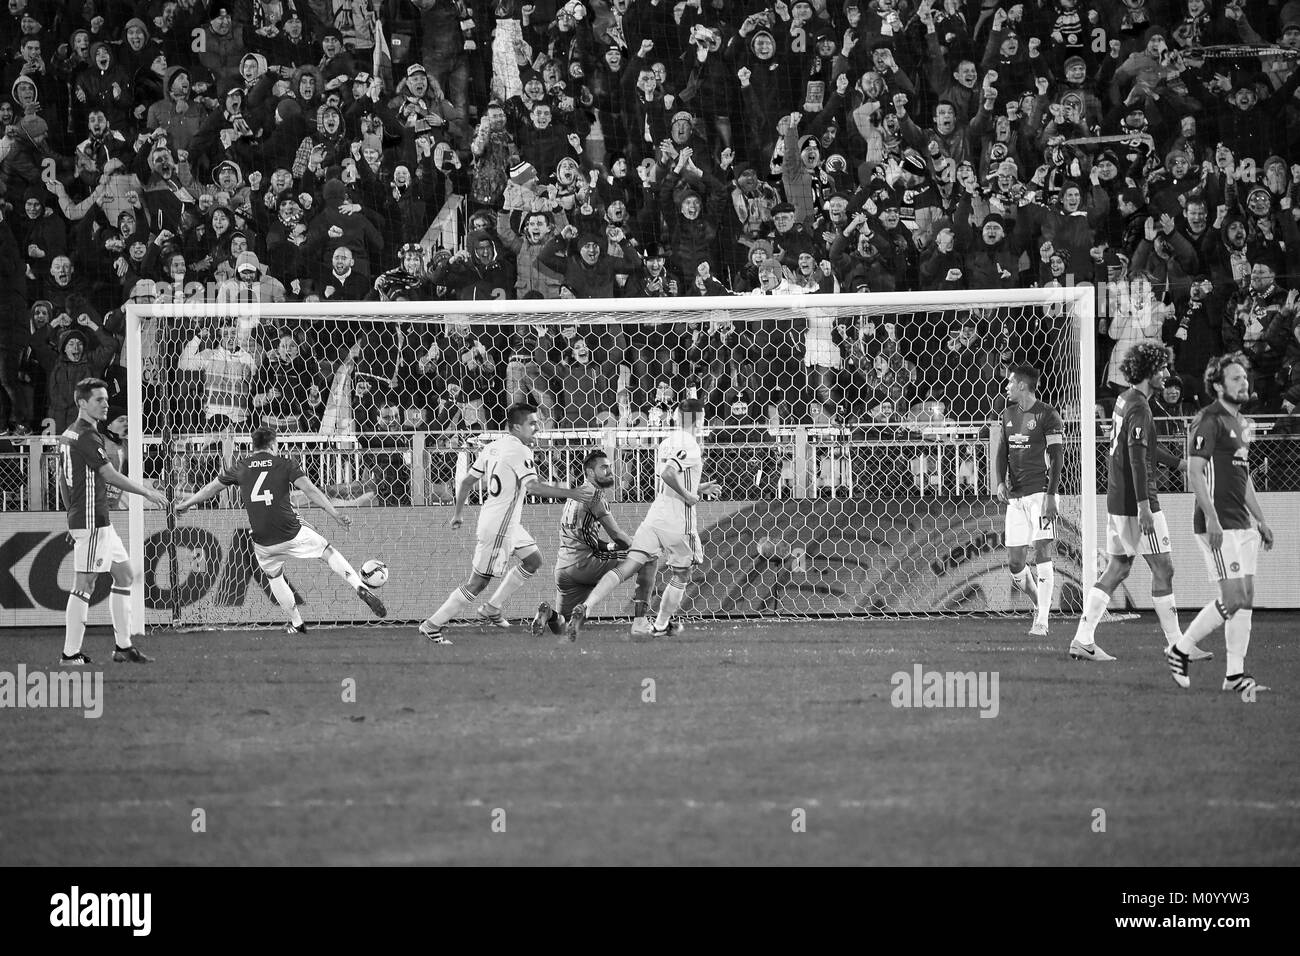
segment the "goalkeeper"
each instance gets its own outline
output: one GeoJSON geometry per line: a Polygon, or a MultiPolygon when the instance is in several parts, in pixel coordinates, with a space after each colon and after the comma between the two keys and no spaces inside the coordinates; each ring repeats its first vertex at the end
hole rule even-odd
{"type": "MultiPolygon", "coordinates": [[[[555,577],[557,590],[555,604],[541,602],[532,624],[532,634],[538,637],[546,627],[555,635],[563,635],[568,617],[574,608],[586,600],[595,584],[626,556],[631,540],[621,529],[610,512],[603,491],[614,486],[615,480],[607,455],[601,450],[589,452],[583,461],[585,482],[595,493],[589,503],[571,499],[566,503],[561,523],[561,542],[556,560],[555,577]],[[602,528],[608,536],[608,541],[600,536],[602,528]]],[[[634,616],[631,629],[631,635],[650,634],[649,606],[658,564],[653,558],[639,569],[634,599],[634,616]]]]}

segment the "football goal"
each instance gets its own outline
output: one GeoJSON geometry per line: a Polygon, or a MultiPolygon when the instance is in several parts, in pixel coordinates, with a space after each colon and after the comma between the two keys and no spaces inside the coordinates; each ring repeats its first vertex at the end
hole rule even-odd
{"type": "MultiPolygon", "coordinates": [[[[500,433],[509,404],[536,404],[543,424],[534,455],[542,481],[581,483],[585,454],[603,448],[613,466],[615,481],[604,493],[619,527],[630,537],[655,494],[654,453],[684,396],[706,402],[705,475],[721,485],[721,495],[698,506],[704,557],[684,613],[695,618],[881,617],[1029,612],[1028,599],[1009,589],[994,465],[1008,366],[1026,362],[1042,375],[1037,395],[1065,421],[1065,459],[1057,535],[1057,607],[1074,611],[1095,578],[1098,529],[1094,290],[1087,288],[923,293],[539,300],[332,302],[268,305],[134,304],[127,307],[129,470],[180,497],[210,481],[225,464],[249,452],[251,427],[274,424],[282,447],[354,522],[346,533],[304,501],[300,512],[357,566],[369,558],[383,559],[392,574],[383,592],[391,623],[422,620],[468,572],[474,545],[474,507],[461,530],[448,527],[454,490],[482,446],[500,433]]],[[[135,612],[152,627],[205,628],[270,626],[283,620],[256,562],[237,489],[180,517],[130,496],[128,546],[136,568],[135,612]]],[[[369,623],[374,619],[325,566],[292,562],[286,567],[309,622],[369,623]]],[[[523,520],[543,551],[544,568],[505,611],[516,620],[550,597],[561,506],[530,501],[523,520]]],[[[627,614],[630,590],[602,610],[627,614]]]]}

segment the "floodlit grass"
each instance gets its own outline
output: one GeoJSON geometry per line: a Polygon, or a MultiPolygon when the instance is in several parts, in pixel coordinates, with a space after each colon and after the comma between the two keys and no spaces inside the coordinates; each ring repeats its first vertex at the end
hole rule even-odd
{"type": "MultiPolygon", "coordinates": [[[[96,721],[70,710],[0,710],[0,864],[464,864],[614,863],[1204,865],[1300,863],[1300,777],[1296,764],[1300,616],[1257,613],[1249,665],[1260,682],[1275,687],[1251,704],[1222,691],[1223,636],[1205,642],[1217,659],[1194,666],[1192,690],[1180,691],[1167,676],[1159,630],[1150,613],[1139,621],[1101,626],[1098,642],[1120,659],[1114,664],[1073,663],[1065,656],[1074,621],[1057,620],[1051,639],[1027,637],[1022,620],[705,625],[663,642],[626,644],[623,626],[592,625],[576,646],[529,638],[525,630],[452,629],[453,647],[431,646],[410,629],[321,630],[300,638],[272,632],[157,635],[141,643],[158,661],[148,666],[105,663],[105,714],[96,721]],[[891,705],[891,676],[920,662],[926,670],[999,672],[998,717],[983,720],[974,708],[899,709],[891,705]],[[204,810],[206,832],[192,832],[196,808],[204,810]],[[355,681],[355,704],[342,701],[348,677],[355,681]],[[806,832],[792,832],[798,808],[806,815],[806,832]]],[[[48,630],[0,643],[0,670],[55,667],[62,635],[48,630]]],[[[95,628],[85,650],[107,662],[110,637],[95,628]]]]}

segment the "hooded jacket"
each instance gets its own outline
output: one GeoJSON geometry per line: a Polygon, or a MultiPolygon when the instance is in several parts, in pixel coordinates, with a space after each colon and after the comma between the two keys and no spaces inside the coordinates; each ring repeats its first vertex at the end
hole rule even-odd
{"type": "Polygon", "coordinates": [[[239,64],[246,50],[243,38],[243,26],[232,20],[229,32],[224,36],[217,34],[211,29],[210,22],[202,27],[204,44],[202,51],[198,53],[198,60],[207,71],[212,74],[218,87],[224,88],[227,83],[234,82],[243,85],[238,71],[239,64]]]}
{"type": "Polygon", "coordinates": [[[146,129],[162,129],[166,132],[168,144],[174,149],[188,151],[209,112],[206,106],[194,99],[192,95],[183,103],[183,108],[178,111],[176,102],[171,96],[172,84],[179,75],[190,77],[189,69],[179,66],[171,66],[165,72],[162,86],[163,98],[150,106],[146,116],[146,129]]]}
{"type": "Polygon", "coordinates": [[[51,194],[42,187],[29,187],[20,201],[16,201],[12,221],[21,256],[31,264],[34,272],[45,271],[54,257],[64,254],[66,247],[66,230],[61,216],[48,213],[51,194]],[[41,202],[42,212],[35,220],[29,219],[21,205],[32,199],[41,202]],[[32,246],[38,247],[42,254],[33,257],[29,252],[32,246]]]}
{"type": "Polygon", "coordinates": [[[305,65],[294,69],[290,79],[290,87],[287,97],[296,101],[302,109],[302,114],[311,130],[315,131],[317,127],[318,112],[323,102],[324,85],[325,81],[316,65],[305,65]],[[314,78],[313,94],[305,98],[300,89],[300,81],[305,75],[314,78]]]}
{"type": "Polygon", "coordinates": [[[74,82],[73,101],[75,115],[82,119],[95,109],[103,110],[112,126],[122,126],[127,119],[132,97],[132,87],[128,74],[118,63],[115,49],[112,44],[101,42],[93,44],[90,53],[90,62],[87,68],[80,72],[74,82]],[[107,67],[101,70],[98,66],[97,57],[100,49],[110,54],[107,67]]]}
{"type": "Polygon", "coordinates": [[[314,122],[309,124],[312,128],[308,135],[304,137],[298,147],[291,169],[294,179],[299,179],[307,172],[313,150],[323,146],[324,152],[321,162],[322,169],[340,164],[350,153],[342,112],[336,107],[327,104],[319,107],[316,113],[314,122]],[[331,112],[339,115],[339,123],[336,131],[332,134],[327,132],[323,121],[326,114],[331,112]]]}
{"type": "Polygon", "coordinates": [[[667,208],[670,202],[672,210],[666,217],[669,225],[668,234],[669,260],[688,287],[693,285],[698,264],[706,260],[715,265],[719,264],[717,252],[717,223],[723,220],[725,197],[723,184],[708,176],[702,183],[708,188],[707,196],[701,196],[697,189],[681,182],[674,170],[668,173],[660,184],[661,208],[667,208]],[[700,212],[694,220],[687,219],[681,211],[683,203],[692,196],[700,201],[700,212]]]}
{"type": "MultiPolygon", "coordinates": [[[[73,393],[77,382],[88,377],[99,377],[119,347],[119,342],[99,325],[93,333],[81,326],[65,329],[61,328],[47,337],[45,345],[48,360],[47,391],[50,417],[54,418],[57,431],[63,431],[77,417],[77,409],[73,393]],[[84,345],[81,361],[71,362],[64,353],[67,342],[73,338],[79,338],[84,345]]],[[[83,310],[98,324],[99,316],[83,304],[83,310]]]]}
{"type": "Polygon", "coordinates": [[[138,17],[131,17],[122,28],[122,40],[115,45],[116,59],[118,64],[128,76],[134,76],[140,69],[148,69],[155,58],[163,53],[162,47],[152,38],[152,31],[147,23],[138,17]],[[132,50],[126,35],[134,26],[144,31],[145,40],[139,51],[132,50]]]}
{"type": "Polygon", "coordinates": [[[433,277],[435,283],[444,282],[454,288],[457,298],[464,300],[509,298],[516,285],[516,265],[508,255],[503,255],[500,242],[486,231],[476,230],[469,235],[466,246],[469,251],[469,259],[462,261],[449,261],[438,268],[433,277]],[[493,255],[489,258],[480,257],[479,244],[486,241],[492,243],[493,255]]]}
{"type": "Polygon", "coordinates": [[[30,186],[42,186],[43,166],[47,159],[54,161],[57,169],[61,172],[66,170],[70,164],[55,152],[49,140],[48,125],[44,120],[34,116],[27,116],[19,124],[19,131],[16,141],[0,165],[0,197],[16,194],[20,198],[23,190],[30,186]],[[46,136],[40,143],[32,138],[31,131],[46,126],[46,136]]]}
{"type": "Polygon", "coordinates": [[[333,251],[341,246],[347,246],[354,256],[354,272],[365,278],[372,273],[371,259],[377,260],[385,247],[382,233],[364,212],[344,213],[338,208],[349,199],[344,191],[340,196],[333,188],[337,181],[325,183],[321,210],[308,226],[306,242],[301,246],[302,260],[305,265],[319,264],[327,276],[331,270],[333,251]],[[333,228],[339,229],[339,236],[329,235],[333,228]]]}

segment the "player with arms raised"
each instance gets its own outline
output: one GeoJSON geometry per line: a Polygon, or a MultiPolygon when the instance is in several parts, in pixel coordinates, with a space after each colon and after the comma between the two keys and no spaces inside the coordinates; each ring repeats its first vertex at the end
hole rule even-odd
{"type": "Polygon", "coordinates": [[[646,517],[636,531],[627,557],[599,580],[586,601],[575,608],[568,621],[567,636],[570,641],[576,640],[590,610],[650,560],[665,554],[672,577],[664,591],[651,633],[652,637],[668,636],[672,618],[682,603],[693,566],[704,560],[696,525],[695,507],[703,496],[715,495],[719,489],[715,482],[701,481],[703,461],[697,434],[703,420],[704,404],[696,399],[686,399],[677,407],[678,426],[659,446],[656,453],[657,493],[646,517]]]}
{"type": "Polygon", "coordinates": [[[1249,361],[1239,352],[1210,359],[1204,379],[1207,392],[1216,395],[1216,401],[1199,412],[1188,435],[1188,471],[1195,498],[1193,529],[1204,556],[1211,581],[1218,583],[1221,597],[1205,606],[1166,655],[1173,679],[1182,687],[1190,687],[1189,664],[1199,642],[1224,623],[1226,650],[1226,675],[1221,689],[1242,692],[1265,689],[1244,668],[1250,638],[1253,601],[1253,581],[1260,544],[1270,551],[1274,537],[1265,520],[1249,471],[1250,423],[1241,417],[1240,408],[1250,397],[1249,361]]]}
{"type": "Polygon", "coordinates": [[[1058,412],[1038,399],[1036,390],[1040,375],[1031,365],[1013,365],[1008,374],[1003,432],[996,451],[997,497],[1006,502],[1005,537],[1012,584],[1036,601],[1036,614],[1029,634],[1037,636],[1048,635],[1048,621],[1054,584],[1053,549],[1064,444],[1063,425],[1058,412]],[[1036,574],[1032,576],[1026,564],[1028,545],[1033,542],[1036,574]]]}
{"type": "Polygon", "coordinates": [[[1132,385],[1116,401],[1112,421],[1113,431],[1108,460],[1108,566],[1085,598],[1084,611],[1069,649],[1070,657],[1077,660],[1110,661],[1115,659],[1095,644],[1094,630],[1108,606],[1114,589],[1128,576],[1137,553],[1144,555],[1152,574],[1151,595],[1168,647],[1182,637],[1173,590],[1173,567],[1167,521],[1156,494],[1157,463],[1184,465],[1176,455],[1159,448],[1148,397],[1161,390],[1170,373],[1170,352],[1165,346],[1154,342],[1138,342],[1124,355],[1119,370],[1132,385]]]}
{"type": "Polygon", "coordinates": [[[228,467],[217,477],[177,506],[176,511],[181,513],[217,495],[226,487],[239,486],[251,531],[255,556],[277,602],[290,616],[286,633],[305,633],[307,628],[297,608],[293,589],[282,574],[285,557],[324,560],[378,617],[386,616],[386,608],[377,595],[364,585],[350,563],[315,530],[303,524],[292,501],[292,490],[298,489],[346,529],[351,526],[351,519],[338,510],[302,470],[296,461],[279,455],[276,429],[263,424],[252,432],[252,453],[228,467]]]}
{"type": "Polygon", "coordinates": [[[419,626],[420,633],[436,644],[450,644],[443,634],[444,627],[475,599],[494,577],[505,576],[487,603],[477,608],[478,617],[497,626],[510,626],[500,611],[510,597],[533,577],[543,560],[534,539],[521,524],[522,509],[528,496],[590,502],[595,490],[587,485],[571,489],[540,483],[535,469],[532,450],[540,427],[536,407],[526,404],[514,404],[506,412],[508,434],[493,441],[484,448],[458,487],[451,527],[458,528],[463,524],[463,508],[472,489],[482,481],[487,487],[487,497],[480,509],[477,527],[477,541],[469,581],[454,590],[439,609],[419,626]],[[519,562],[506,573],[512,555],[519,562]]]}
{"type": "MultiPolygon", "coordinates": [[[[568,642],[564,632],[568,617],[576,606],[587,599],[597,582],[625,556],[631,543],[610,512],[603,491],[614,486],[615,478],[606,453],[597,449],[589,453],[584,460],[585,482],[594,491],[590,502],[571,500],[566,504],[561,521],[561,543],[556,560],[555,577],[557,593],[555,606],[542,601],[532,624],[532,634],[539,637],[544,627],[568,642]],[[601,529],[608,535],[608,541],[601,539],[601,529]]],[[[652,625],[646,616],[658,562],[652,559],[639,568],[634,605],[633,635],[649,635],[652,625]]]]}
{"type": "Polygon", "coordinates": [[[129,556],[110,519],[108,486],[142,496],[163,508],[168,502],[163,492],[138,484],[120,473],[109,460],[98,426],[109,414],[108,386],[102,379],[90,378],[79,381],[73,391],[79,417],[59,436],[60,476],[69,532],[73,539],[75,583],[66,606],[64,647],[60,663],[74,666],[94,663],[81,651],[91,595],[99,575],[106,572],[113,576],[109,606],[115,641],[113,662],[150,663],[151,659],[132,643],[130,612],[130,588],[133,579],[129,556]]]}

